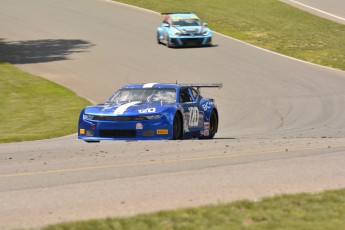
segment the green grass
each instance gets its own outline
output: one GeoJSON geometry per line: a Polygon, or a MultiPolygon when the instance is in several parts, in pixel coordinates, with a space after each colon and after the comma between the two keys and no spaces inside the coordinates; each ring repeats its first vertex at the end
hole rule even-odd
{"type": "Polygon", "coordinates": [[[31,75],[22,71],[7,63],[0,62],[0,125],[1,129],[0,136],[0,143],[33,140],[57,137],[78,132],[77,131],[78,116],[82,108],[91,103],[79,97],[74,93],[67,89],[42,78],[31,75]]]}
{"type": "Polygon", "coordinates": [[[144,214],[126,218],[118,218],[80,222],[65,223],[46,227],[41,230],[106,230],[110,229],[123,230],[208,230],[242,229],[251,230],[283,229],[290,230],[298,229],[323,230],[333,230],[345,229],[345,189],[336,191],[328,191],[316,194],[304,194],[277,196],[272,198],[266,198],[259,202],[245,200],[231,203],[205,206],[198,208],[179,209],[172,211],[163,211],[150,214],[144,214]]]}
{"type": "Polygon", "coordinates": [[[209,27],[213,30],[264,48],[290,56],[311,62],[322,65],[345,70],[345,25],[339,24],[313,15],[276,0],[173,0],[118,0],[116,1],[130,4],[160,12],[179,12],[191,11],[198,14],[204,22],[209,22],[209,27]]]}

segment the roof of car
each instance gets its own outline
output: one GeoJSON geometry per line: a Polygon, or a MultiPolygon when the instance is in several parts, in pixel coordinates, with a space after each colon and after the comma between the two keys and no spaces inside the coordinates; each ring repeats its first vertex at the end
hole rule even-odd
{"type": "Polygon", "coordinates": [[[178,84],[161,83],[146,83],[144,84],[138,84],[126,85],[121,88],[178,88],[182,86],[178,84]]]}
{"type": "Polygon", "coordinates": [[[197,88],[204,87],[211,88],[209,87],[216,88],[220,88],[222,87],[222,83],[197,83],[181,84],[163,83],[147,83],[143,84],[138,84],[126,85],[120,88],[173,88],[175,89],[183,87],[195,87],[197,88]]]}
{"type": "Polygon", "coordinates": [[[183,18],[200,18],[197,15],[191,12],[176,12],[174,13],[162,13],[162,15],[171,15],[172,17],[183,18]]]}

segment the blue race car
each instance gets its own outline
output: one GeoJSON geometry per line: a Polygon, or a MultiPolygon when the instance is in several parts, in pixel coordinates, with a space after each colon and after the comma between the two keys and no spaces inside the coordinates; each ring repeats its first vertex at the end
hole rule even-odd
{"type": "Polygon", "coordinates": [[[78,128],[78,138],[88,142],[98,142],[102,140],[155,140],[164,139],[171,140],[197,138],[213,139],[218,129],[219,116],[217,108],[213,99],[203,98],[200,94],[199,89],[205,87],[216,87],[221,88],[222,84],[167,84],[149,83],[147,84],[137,84],[124,86],[114,93],[104,104],[89,106],[83,109],[80,114],[78,128]]]}
{"type": "Polygon", "coordinates": [[[174,47],[197,46],[212,46],[212,31],[206,27],[208,23],[201,23],[197,15],[190,13],[163,13],[165,16],[162,23],[160,27],[157,28],[157,40],[158,44],[164,43],[168,47],[174,47]]]}

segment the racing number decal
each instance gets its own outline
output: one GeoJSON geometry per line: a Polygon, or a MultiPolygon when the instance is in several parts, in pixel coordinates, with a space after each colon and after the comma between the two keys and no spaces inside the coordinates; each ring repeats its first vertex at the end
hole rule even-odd
{"type": "Polygon", "coordinates": [[[193,127],[198,126],[199,120],[199,111],[197,107],[191,107],[187,108],[189,109],[189,126],[193,127]]]}

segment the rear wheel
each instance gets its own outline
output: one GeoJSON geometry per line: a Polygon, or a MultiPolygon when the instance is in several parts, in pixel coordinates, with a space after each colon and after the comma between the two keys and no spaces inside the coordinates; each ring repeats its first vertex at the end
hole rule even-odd
{"type": "Polygon", "coordinates": [[[182,121],[181,117],[177,112],[174,117],[173,126],[173,140],[182,139],[182,121]]]}
{"type": "Polygon", "coordinates": [[[216,112],[214,111],[216,110],[212,110],[209,121],[209,136],[203,136],[198,138],[201,139],[213,139],[218,129],[218,117],[216,112]]]}
{"type": "Polygon", "coordinates": [[[210,116],[210,126],[209,135],[208,139],[212,139],[215,135],[218,129],[218,118],[216,113],[213,109],[210,116]]]}

